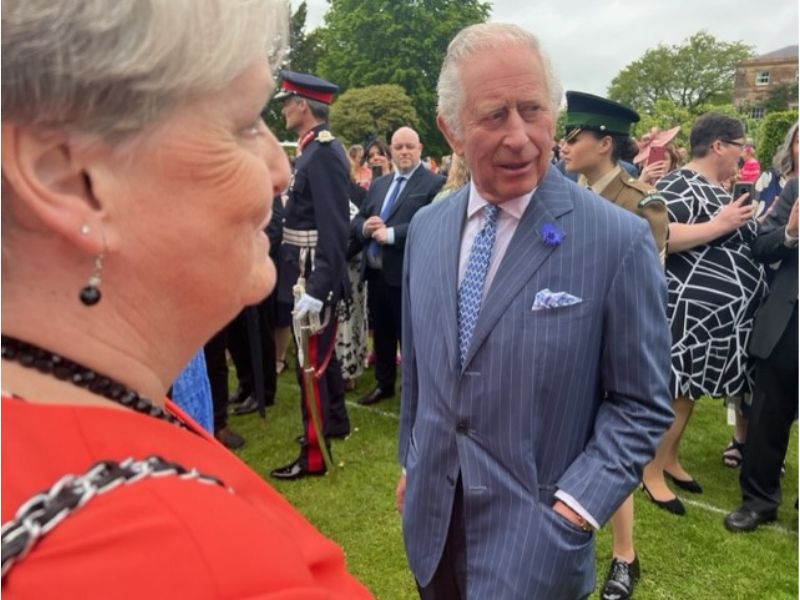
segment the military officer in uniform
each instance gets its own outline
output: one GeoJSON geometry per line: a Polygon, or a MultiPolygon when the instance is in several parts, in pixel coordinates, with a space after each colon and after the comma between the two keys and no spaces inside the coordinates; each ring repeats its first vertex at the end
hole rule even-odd
{"type": "MultiPolygon", "coordinates": [[[[668,232],[668,217],[664,201],[652,187],[630,176],[619,164],[620,155],[629,139],[631,125],[639,120],[639,115],[630,108],[604,98],[580,92],[567,91],[566,138],[561,150],[567,172],[579,174],[578,184],[586,187],[620,207],[636,214],[648,221],[663,266],[665,260],[668,232]]],[[[612,563],[600,597],[609,600],[623,600],[631,597],[635,582],[639,575],[639,562],[634,550],[633,537],[633,497],[629,496],[611,518],[613,545],[612,563]]]]}
{"type": "Polygon", "coordinates": [[[629,139],[631,125],[639,120],[639,115],[628,107],[604,98],[581,92],[567,91],[566,136],[562,151],[566,171],[579,174],[578,183],[625,209],[637,214],[648,221],[663,265],[666,254],[666,242],[668,230],[668,219],[664,201],[652,187],[632,177],[619,166],[620,156],[629,139]]]}
{"type": "Polygon", "coordinates": [[[308,411],[310,401],[317,405],[326,444],[330,438],[344,438],[349,434],[350,426],[344,400],[345,392],[339,365],[334,352],[336,316],[335,305],[349,289],[346,267],[346,251],[349,229],[349,162],[344,148],[328,129],[329,106],[338,87],[315,76],[283,70],[281,89],[275,98],[283,101],[282,111],[287,128],[298,135],[297,158],[288,194],[283,225],[283,239],[279,255],[278,302],[292,306],[295,320],[311,315],[327,324],[317,337],[309,357],[319,376],[315,384],[306,389],[300,367],[296,370],[302,393],[301,403],[304,429],[300,454],[295,461],[271,472],[272,478],[294,480],[310,475],[323,475],[326,471],[321,446],[308,411]],[[305,286],[301,297],[294,297],[294,287],[299,281],[305,286]]]}

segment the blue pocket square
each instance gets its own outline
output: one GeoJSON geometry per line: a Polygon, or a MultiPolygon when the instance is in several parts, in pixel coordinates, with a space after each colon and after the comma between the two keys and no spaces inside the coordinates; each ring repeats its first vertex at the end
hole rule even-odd
{"type": "Polygon", "coordinates": [[[546,288],[537,292],[532,309],[534,311],[569,306],[581,303],[582,299],[566,292],[552,292],[550,289],[546,288]]]}

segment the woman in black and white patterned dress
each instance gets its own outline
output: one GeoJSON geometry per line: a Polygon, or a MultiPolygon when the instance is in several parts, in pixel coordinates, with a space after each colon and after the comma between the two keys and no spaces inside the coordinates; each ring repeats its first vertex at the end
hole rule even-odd
{"type": "Polygon", "coordinates": [[[734,200],[720,184],[735,174],[745,132],[740,121],[717,113],[709,113],[697,119],[690,135],[692,160],[685,167],[662,178],[656,185],[666,202],[670,220],[669,251],[666,266],[669,296],[668,311],[673,336],[671,375],[675,421],[664,437],[652,463],[646,467],[644,475],[645,490],[658,505],[677,514],[683,514],[684,508],[665,483],[665,475],[682,489],[699,493],[702,489],[683,468],[678,460],[678,446],[694,402],[702,395],[718,397],[735,395],[750,391],[751,383],[746,350],[755,311],[766,290],[763,267],[751,259],[749,243],[755,233],[754,207],[746,195],[734,200]]]}

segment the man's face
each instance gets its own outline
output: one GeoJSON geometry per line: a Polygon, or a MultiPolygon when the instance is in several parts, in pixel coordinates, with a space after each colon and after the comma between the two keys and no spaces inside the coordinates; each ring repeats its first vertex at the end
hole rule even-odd
{"type": "Polygon", "coordinates": [[[286,128],[290,131],[294,131],[296,132],[302,123],[302,117],[301,106],[302,100],[294,96],[289,96],[283,100],[283,104],[281,112],[285,120],[286,128]]]}
{"type": "Polygon", "coordinates": [[[543,178],[549,165],[550,151],[553,143],[554,121],[543,66],[538,56],[529,48],[515,44],[505,44],[476,54],[460,66],[464,103],[459,115],[462,132],[457,136],[448,130],[440,118],[440,127],[456,153],[462,154],[469,168],[474,182],[482,197],[493,203],[500,203],[524,195],[532,190],[543,178]]]}
{"type": "Polygon", "coordinates": [[[397,169],[401,173],[407,173],[414,169],[420,161],[422,149],[417,133],[414,130],[404,127],[397,130],[392,137],[391,143],[392,159],[397,169]]]}

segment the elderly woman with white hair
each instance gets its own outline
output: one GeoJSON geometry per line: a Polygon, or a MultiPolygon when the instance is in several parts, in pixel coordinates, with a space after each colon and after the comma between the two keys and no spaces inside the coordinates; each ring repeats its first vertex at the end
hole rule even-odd
{"type": "Polygon", "coordinates": [[[259,116],[273,85],[271,64],[281,55],[286,33],[285,4],[276,0],[99,0],[95,1],[8,0],[2,4],[2,381],[2,566],[4,594],[14,598],[365,598],[370,594],[346,572],[341,550],[322,536],[265,483],[164,397],[170,384],[197,349],[244,306],[258,302],[274,287],[275,275],[263,229],[270,215],[270,199],[287,185],[289,171],[285,155],[259,116]]]}

